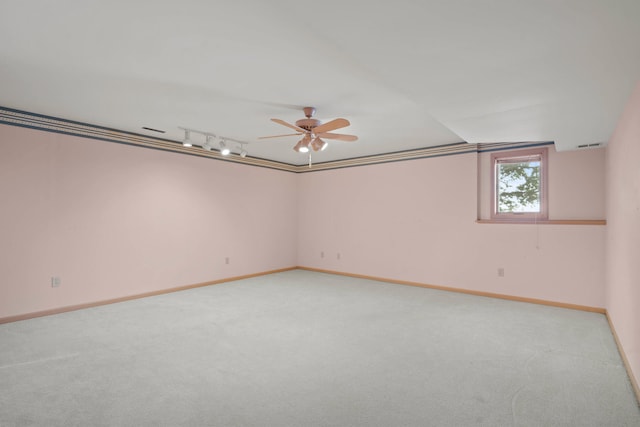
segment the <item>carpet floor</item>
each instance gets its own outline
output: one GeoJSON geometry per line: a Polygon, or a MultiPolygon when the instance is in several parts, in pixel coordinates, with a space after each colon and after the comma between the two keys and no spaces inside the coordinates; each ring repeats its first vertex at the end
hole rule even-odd
{"type": "Polygon", "coordinates": [[[244,280],[0,325],[0,426],[532,426],[640,426],[640,410],[604,315],[296,270],[244,280]]]}

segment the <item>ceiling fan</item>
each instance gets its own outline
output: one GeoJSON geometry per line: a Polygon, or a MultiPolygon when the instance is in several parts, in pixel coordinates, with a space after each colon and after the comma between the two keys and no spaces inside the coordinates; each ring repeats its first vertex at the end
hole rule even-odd
{"type": "Polygon", "coordinates": [[[296,130],[298,133],[291,134],[268,136],[257,138],[259,139],[276,138],[290,136],[296,136],[303,135],[302,139],[292,148],[297,152],[306,153],[311,149],[315,151],[321,151],[327,148],[328,143],[322,139],[332,139],[349,142],[357,141],[358,137],[354,135],[339,134],[329,132],[331,131],[349,126],[350,122],[343,118],[338,118],[323,124],[320,120],[313,118],[316,110],[314,107],[304,107],[303,109],[306,119],[297,120],[294,125],[280,119],[270,119],[274,122],[290,128],[296,130]]]}

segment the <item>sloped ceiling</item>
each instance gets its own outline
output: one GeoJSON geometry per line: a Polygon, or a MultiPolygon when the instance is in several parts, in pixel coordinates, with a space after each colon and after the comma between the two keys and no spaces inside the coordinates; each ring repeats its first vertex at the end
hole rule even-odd
{"type": "Polygon", "coordinates": [[[247,143],[248,155],[297,165],[307,163],[307,157],[292,150],[296,137],[258,140],[259,136],[291,133],[268,119],[279,118],[292,123],[303,117],[303,106],[315,106],[319,120],[346,117],[353,125],[338,132],[359,135],[359,142],[332,142],[328,150],[313,155],[315,163],[462,142],[555,141],[557,150],[572,150],[583,144],[606,143],[640,73],[640,0],[459,0],[427,1],[397,0],[393,2],[276,0],[192,1],[2,0],[0,6],[0,102],[2,106],[179,141],[184,135],[179,127],[189,127],[247,143]],[[141,129],[145,126],[166,131],[161,135],[141,129]]]}

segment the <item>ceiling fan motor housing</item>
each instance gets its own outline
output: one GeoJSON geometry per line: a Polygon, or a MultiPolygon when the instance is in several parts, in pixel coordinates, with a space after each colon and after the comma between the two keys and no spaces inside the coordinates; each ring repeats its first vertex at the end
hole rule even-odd
{"type": "Polygon", "coordinates": [[[322,123],[320,120],[312,118],[308,118],[306,119],[302,119],[298,120],[295,122],[296,126],[297,126],[308,131],[310,131],[314,128],[318,126],[322,123]]]}
{"type": "Polygon", "coordinates": [[[303,107],[303,111],[307,119],[303,119],[296,121],[295,125],[310,132],[314,128],[318,126],[322,123],[320,120],[312,118],[316,111],[315,107],[303,107]]]}

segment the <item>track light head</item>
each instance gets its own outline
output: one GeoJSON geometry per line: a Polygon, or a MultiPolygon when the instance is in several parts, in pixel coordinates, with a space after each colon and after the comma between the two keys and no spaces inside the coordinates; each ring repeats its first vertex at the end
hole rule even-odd
{"type": "Polygon", "coordinates": [[[224,156],[230,155],[231,151],[226,145],[225,141],[221,139],[220,144],[220,153],[224,156]]]}
{"type": "Polygon", "coordinates": [[[240,153],[240,156],[243,158],[245,158],[247,155],[248,154],[246,150],[243,148],[240,153]]]}
{"type": "Polygon", "coordinates": [[[206,135],[206,140],[204,144],[203,143],[202,148],[210,152],[213,147],[212,143],[211,142],[212,136],[210,135],[206,135]]]}
{"type": "Polygon", "coordinates": [[[190,130],[185,129],[185,137],[183,142],[183,146],[186,147],[192,147],[192,142],[190,138],[190,130]]]}

